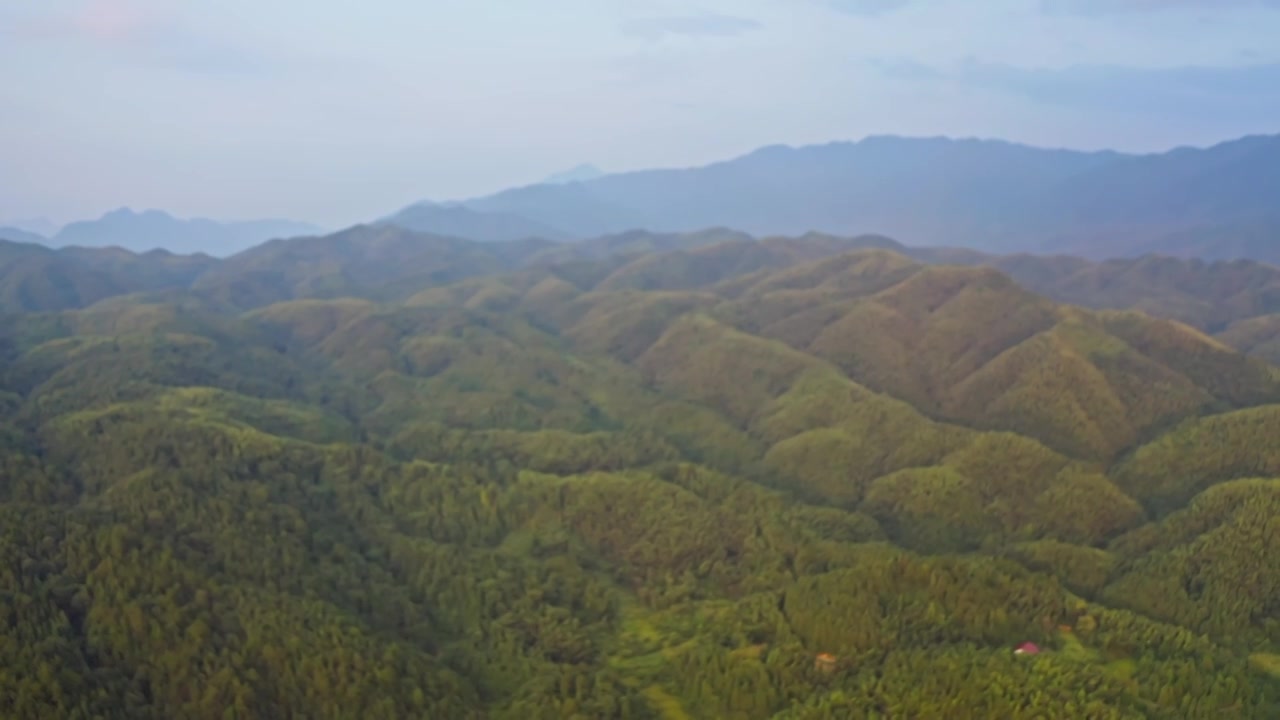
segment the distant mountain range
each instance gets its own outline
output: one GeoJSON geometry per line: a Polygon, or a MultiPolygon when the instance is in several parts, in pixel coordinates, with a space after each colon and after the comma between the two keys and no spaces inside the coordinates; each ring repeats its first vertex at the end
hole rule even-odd
{"type": "Polygon", "coordinates": [[[12,226],[0,226],[0,239],[21,243],[46,243],[47,241],[45,236],[20,228],[12,226]]]}
{"type": "Polygon", "coordinates": [[[522,187],[452,204],[450,222],[418,223],[411,227],[476,239],[492,237],[495,223],[508,230],[502,240],[522,234],[548,238],[585,238],[641,228],[657,232],[683,232],[723,225],[755,234],[798,234],[813,230],[841,234],[883,233],[913,245],[952,245],[997,252],[1070,253],[1094,258],[1159,253],[1217,259],[1244,257],[1280,261],[1280,136],[1251,136],[1201,149],[1185,148],[1149,155],[1042,149],[1000,141],[938,138],[871,137],[864,140],[803,147],[770,146],[735,159],[698,168],[649,170],[522,187]]]}
{"type": "MultiPolygon", "coordinates": [[[[484,242],[529,240],[572,241],[643,230],[663,235],[724,227],[758,236],[802,234],[813,231],[839,235],[879,234],[893,237],[911,247],[950,246],[992,253],[1068,254],[1093,259],[1160,254],[1211,260],[1245,258],[1280,264],[1280,135],[1249,136],[1204,148],[1185,148],[1145,155],[1038,148],[995,140],[877,136],[858,141],[800,147],[770,146],[731,160],[700,167],[604,174],[592,165],[579,166],[539,183],[462,201],[417,203],[369,224],[484,242]]],[[[272,239],[322,234],[314,225],[284,220],[236,222],[176,218],[155,209],[139,213],[123,208],[95,220],[68,224],[47,240],[26,224],[0,228],[0,239],[55,246],[120,247],[140,253],[157,248],[226,257],[272,239]]]]}
{"type": "Polygon", "coordinates": [[[17,230],[44,237],[52,237],[58,230],[60,226],[44,217],[37,217],[33,218],[27,218],[0,220],[0,231],[17,230]]]}
{"type": "Polygon", "coordinates": [[[118,247],[138,253],[161,249],[180,254],[201,253],[217,257],[232,255],[273,238],[319,234],[322,228],[306,223],[275,219],[232,222],[221,222],[202,218],[180,219],[158,210],[134,211],[128,208],[122,208],[105,214],[97,220],[74,222],[61,228],[51,238],[13,227],[0,227],[0,239],[18,242],[31,242],[58,247],[118,247]]]}

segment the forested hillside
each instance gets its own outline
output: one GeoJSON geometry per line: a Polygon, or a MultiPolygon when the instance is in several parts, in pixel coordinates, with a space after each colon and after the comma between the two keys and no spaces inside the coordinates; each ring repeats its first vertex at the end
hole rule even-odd
{"type": "Polygon", "coordinates": [[[748,238],[724,229],[688,236],[628,233],[570,245],[541,241],[482,244],[377,226],[268,243],[228,259],[0,247],[0,592],[0,706],[13,718],[942,718],[1272,718],[1280,716],[1280,544],[1280,370],[1265,359],[1277,343],[1272,267],[1148,262],[1129,267],[905,249],[885,237],[748,238]],[[1172,318],[1155,317],[1154,295],[1188,298],[1172,318]]]}

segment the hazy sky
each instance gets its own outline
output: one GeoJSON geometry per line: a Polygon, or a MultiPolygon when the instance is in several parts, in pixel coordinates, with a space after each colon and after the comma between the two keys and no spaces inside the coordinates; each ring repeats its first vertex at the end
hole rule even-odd
{"type": "Polygon", "coordinates": [[[1,0],[0,25],[0,219],[45,215],[63,223],[124,205],[218,218],[289,217],[338,226],[379,216],[420,198],[459,199],[529,182],[586,161],[610,171],[703,164],[773,143],[806,144],[883,133],[996,137],[1053,146],[1155,150],[1280,129],[1280,0],[537,0],[1,0]]]}

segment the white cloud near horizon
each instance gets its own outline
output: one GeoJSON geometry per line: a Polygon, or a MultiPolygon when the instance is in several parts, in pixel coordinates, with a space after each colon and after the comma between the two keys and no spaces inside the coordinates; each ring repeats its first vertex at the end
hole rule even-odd
{"type": "Polygon", "coordinates": [[[1087,14],[1106,15],[1174,11],[1188,11],[1221,10],[1236,7],[1246,8],[1251,7],[1280,8],[1280,0],[1039,0],[1041,9],[1052,14],[1087,14]]]}
{"type": "Polygon", "coordinates": [[[620,28],[624,34],[638,37],[648,40],[660,40],[668,36],[707,37],[734,37],[750,31],[760,29],[761,25],[756,21],[746,18],[727,15],[707,14],[667,17],[643,18],[628,20],[621,23],[620,28]]]}

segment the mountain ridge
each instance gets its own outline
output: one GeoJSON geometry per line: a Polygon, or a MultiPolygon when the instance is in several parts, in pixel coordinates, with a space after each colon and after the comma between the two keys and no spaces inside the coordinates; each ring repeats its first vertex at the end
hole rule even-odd
{"type": "Polygon", "coordinates": [[[991,251],[1067,252],[1096,258],[1105,253],[1129,255],[1157,252],[1214,259],[1236,257],[1280,261],[1280,253],[1268,239],[1280,232],[1275,158],[1280,156],[1280,135],[1251,135],[1206,146],[1143,154],[1039,148],[1001,140],[879,136],[807,146],[774,145],[700,167],[640,170],[613,174],[564,186],[533,184],[459,202],[477,211],[510,213],[584,237],[643,227],[653,231],[678,232],[716,225],[733,226],[754,234],[799,234],[813,229],[842,235],[875,232],[908,239],[912,246],[951,244],[991,251]],[[1207,199],[1197,204],[1185,202],[1193,187],[1207,199]],[[1217,180],[1226,165],[1241,168],[1217,180]],[[1245,183],[1248,193],[1236,193],[1232,183],[1245,183]]]}
{"type": "MultiPolygon", "coordinates": [[[[806,145],[773,144],[701,166],[643,169],[614,173],[578,172],[574,178],[509,188],[493,194],[440,203],[423,200],[373,222],[488,242],[528,239],[579,240],[642,229],[657,233],[689,233],[709,227],[730,227],[759,236],[801,234],[812,231],[838,235],[880,234],[898,238],[911,247],[951,246],[996,253],[1072,254],[1096,260],[1157,254],[1208,259],[1251,259],[1280,264],[1280,159],[1280,134],[1253,134],[1200,147],[1181,146],[1164,152],[1137,153],[1041,147],[998,139],[878,135],[806,145]]],[[[160,246],[177,253],[200,252],[225,257],[272,238],[323,234],[318,226],[283,220],[221,222],[200,218],[181,220],[159,210],[136,212],[123,207],[97,219],[70,223],[47,240],[50,245],[120,246],[141,252],[160,246]]],[[[17,228],[7,228],[10,240],[39,241],[17,228]]]]}
{"type": "Polygon", "coordinates": [[[568,234],[554,227],[526,219],[515,214],[502,212],[481,212],[459,204],[441,204],[425,201],[409,206],[378,221],[378,224],[394,225],[409,230],[463,238],[483,242],[500,242],[530,239],[563,240],[571,238],[568,234]]]}

